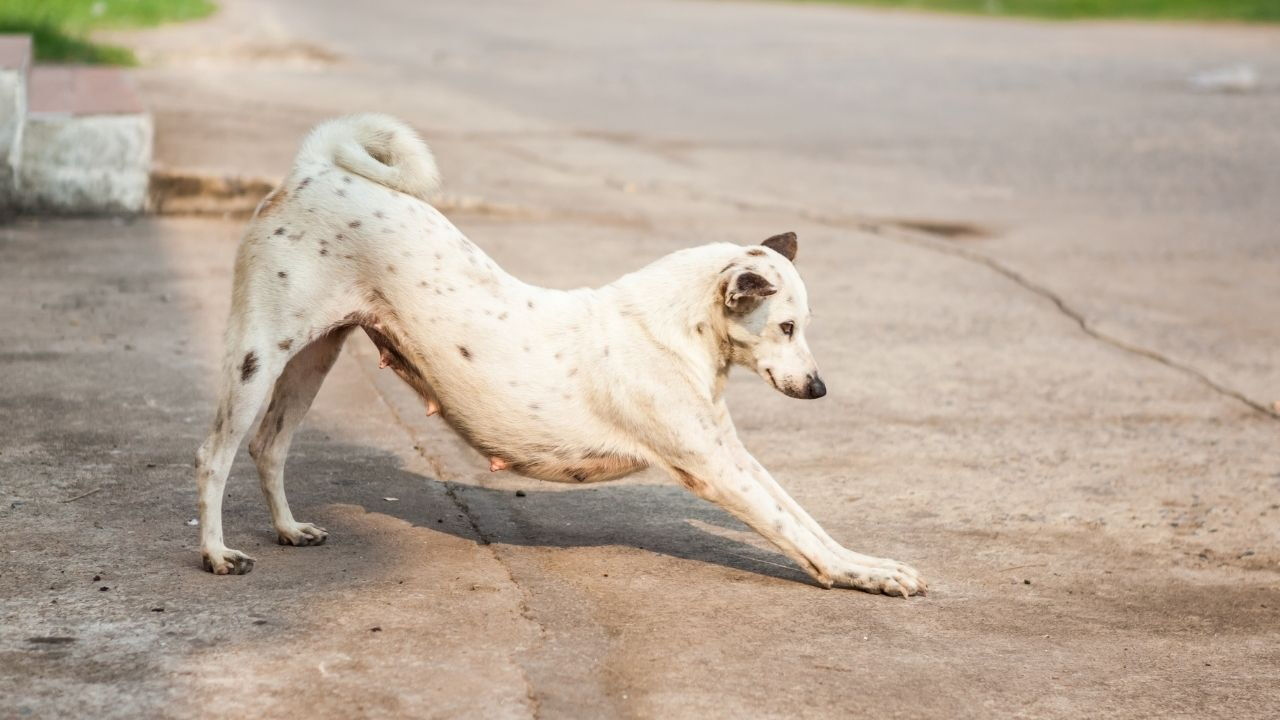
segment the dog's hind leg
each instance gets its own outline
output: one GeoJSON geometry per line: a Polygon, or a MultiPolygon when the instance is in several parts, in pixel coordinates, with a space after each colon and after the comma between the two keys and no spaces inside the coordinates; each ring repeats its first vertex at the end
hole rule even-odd
{"type": "Polygon", "coordinates": [[[244,574],[253,569],[254,559],[239,551],[228,548],[223,539],[221,510],[226,479],[240,443],[276,379],[289,359],[288,348],[273,339],[288,334],[266,335],[265,331],[279,325],[261,317],[249,317],[234,310],[226,333],[227,343],[222,367],[218,407],[213,429],[197,452],[196,469],[199,498],[202,561],[205,569],[217,574],[244,574]]]}
{"type": "Polygon", "coordinates": [[[284,466],[293,435],[341,351],[344,340],[351,330],[349,325],[329,332],[311,343],[289,360],[275,383],[271,400],[249,448],[258,470],[262,489],[270,509],[273,526],[280,544],[298,546],[323,544],[327,538],[327,530],[310,523],[296,522],[287,501],[284,484],[284,466]]]}

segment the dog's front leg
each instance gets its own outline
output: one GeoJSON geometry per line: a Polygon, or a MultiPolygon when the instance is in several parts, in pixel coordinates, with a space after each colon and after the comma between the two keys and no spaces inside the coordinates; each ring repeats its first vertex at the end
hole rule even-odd
{"type": "Polygon", "coordinates": [[[842,570],[836,575],[852,578],[848,583],[837,580],[837,584],[846,584],[866,591],[897,595],[910,594],[923,594],[927,589],[927,583],[912,566],[890,559],[866,555],[850,550],[834,540],[741,444],[735,434],[724,442],[732,450],[740,465],[758,482],[781,509],[789,513],[827,548],[842,559],[842,570]]]}
{"type": "MultiPolygon", "coordinates": [[[[663,464],[675,478],[698,496],[717,504],[747,524],[781,549],[826,588],[834,585],[904,597],[924,592],[927,586],[915,570],[901,563],[860,555],[837,545],[776,483],[764,468],[752,458],[732,432],[716,436],[714,444],[707,447],[686,447],[672,454],[673,459],[663,464]]],[[[700,436],[685,434],[684,438],[700,436]]]]}
{"type": "Polygon", "coordinates": [[[745,467],[782,507],[789,511],[830,549],[857,565],[895,570],[915,578],[919,584],[920,592],[927,590],[927,584],[915,569],[908,565],[891,559],[867,555],[850,550],[831,537],[819,523],[797,502],[787,492],[743,445],[737,433],[726,407],[721,403],[717,410],[717,423],[719,427],[719,441],[733,453],[737,464],[745,467]]]}
{"type": "Polygon", "coordinates": [[[836,583],[829,561],[831,554],[813,534],[796,522],[793,517],[774,503],[765,490],[749,477],[739,472],[735,475],[731,459],[727,455],[720,457],[713,455],[704,462],[674,464],[667,467],[672,476],[697,496],[718,505],[745,523],[779,548],[824,587],[830,587],[836,583]],[[731,467],[724,467],[726,459],[731,467]]]}

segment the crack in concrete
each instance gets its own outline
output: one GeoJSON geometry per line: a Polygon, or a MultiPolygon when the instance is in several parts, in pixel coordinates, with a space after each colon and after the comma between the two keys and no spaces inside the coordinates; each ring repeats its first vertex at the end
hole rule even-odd
{"type": "MultiPolygon", "coordinates": [[[[463,485],[455,480],[456,475],[446,467],[444,460],[437,455],[427,451],[423,444],[414,442],[413,448],[428,464],[438,479],[444,484],[445,492],[473,530],[479,544],[487,547],[494,560],[503,570],[509,582],[519,595],[518,609],[522,618],[537,630],[537,648],[545,645],[547,638],[546,627],[536,618],[529,605],[529,593],[515,577],[510,567],[504,560],[480,526],[469,506],[456,492],[456,488],[463,485]]],[[[415,440],[414,431],[384,394],[366,366],[372,366],[372,358],[364,357],[368,353],[354,349],[353,354],[361,356],[366,362],[357,362],[361,372],[372,387],[379,402],[387,409],[393,420],[405,433],[411,441],[415,440]]],[[[525,686],[525,696],[528,701],[531,715],[535,720],[540,717],[540,702],[524,664],[514,660],[525,686]]],[[[527,647],[523,652],[533,652],[536,647],[527,647]]]]}
{"type": "Polygon", "coordinates": [[[1174,359],[1155,350],[1132,343],[1104,332],[1091,325],[1083,313],[1070,306],[1062,296],[1040,283],[990,257],[965,248],[940,243],[930,237],[923,237],[899,227],[887,226],[863,226],[864,230],[883,238],[959,258],[985,267],[1005,277],[1025,290],[1051,302],[1061,314],[1073,321],[1083,333],[1105,344],[1134,355],[1148,359],[1180,372],[1221,395],[1238,401],[1254,411],[1272,419],[1280,420],[1280,413],[1238,391],[1215,380],[1203,371],[1174,359]]]}

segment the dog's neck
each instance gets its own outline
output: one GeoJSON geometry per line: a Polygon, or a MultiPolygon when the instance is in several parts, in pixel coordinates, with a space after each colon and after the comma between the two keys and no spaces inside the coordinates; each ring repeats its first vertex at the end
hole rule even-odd
{"type": "Polygon", "coordinates": [[[616,293],[620,312],[636,321],[665,350],[680,360],[684,377],[714,402],[720,400],[733,358],[724,311],[721,269],[743,251],[739,246],[723,243],[688,249],[670,254],[608,286],[616,293]]]}

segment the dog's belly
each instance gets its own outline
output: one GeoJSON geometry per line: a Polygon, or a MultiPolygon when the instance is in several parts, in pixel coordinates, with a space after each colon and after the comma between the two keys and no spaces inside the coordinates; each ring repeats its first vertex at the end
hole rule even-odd
{"type": "Polygon", "coordinates": [[[548,481],[586,483],[615,479],[648,467],[643,460],[623,453],[600,450],[580,429],[569,430],[532,413],[508,412],[500,423],[493,422],[491,417],[479,417],[465,405],[443,401],[442,416],[470,445],[489,458],[500,458],[510,470],[526,476],[548,481]]]}
{"type": "Polygon", "coordinates": [[[646,468],[647,464],[637,458],[620,455],[593,455],[583,449],[577,452],[569,450],[562,456],[552,452],[534,452],[523,458],[510,463],[509,468],[520,474],[547,481],[584,483],[605,481],[619,478],[646,468]]]}
{"type": "Polygon", "coordinates": [[[549,481],[586,483],[615,479],[645,468],[648,464],[629,453],[608,447],[605,439],[610,433],[595,423],[581,398],[571,392],[536,393],[536,389],[519,392],[504,392],[503,387],[518,391],[522,386],[510,387],[508,380],[482,383],[488,388],[479,399],[467,389],[481,384],[481,378],[460,377],[457,384],[440,382],[442,375],[426,369],[426,375],[437,378],[433,386],[440,403],[442,416],[470,445],[487,457],[501,459],[510,470],[526,476],[549,481]]]}

